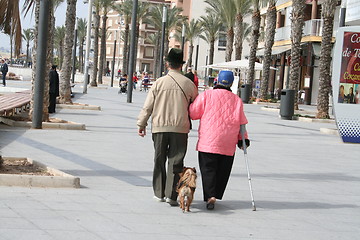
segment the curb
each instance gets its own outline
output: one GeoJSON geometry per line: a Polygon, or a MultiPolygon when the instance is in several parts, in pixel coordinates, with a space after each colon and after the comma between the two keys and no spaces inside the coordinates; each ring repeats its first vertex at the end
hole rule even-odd
{"type": "MultiPolygon", "coordinates": [[[[42,128],[53,129],[75,130],[86,130],[86,128],[85,124],[82,124],[68,121],[70,122],[68,123],[57,123],[43,122],[42,124],[42,128]]],[[[15,121],[7,118],[1,117],[0,118],[0,122],[1,122],[9,126],[16,127],[24,127],[31,128],[32,126],[32,122],[15,121]]]]}
{"type": "Polygon", "coordinates": [[[320,132],[326,134],[331,135],[335,135],[339,136],[338,130],[337,129],[321,128],[320,127],[320,132]]]}
{"type": "Polygon", "coordinates": [[[84,104],[56,104],[56,108],[65,109],[74,109],[91,110],[101,110],[101,107],[99,106],[84,104]]]}
{"type": "MultiPolygon", "coordinates": [[[[0,174],[0,186],[10,186],[33,187],[40,187],[63,188],[80,188],[80,178],[76,177],[53,168],[51,168],[37,161],[27,158],[19,158],[21,159],[25,159],[29,162],[33,164],[42,168],[46,169],[46,171],[54,175],[54,176],[25,175],[13,174],[0,174]]],[[[20,159],[13,157],[2,157],[8,159],[20,159]]]]}
{"type": "Polygon", "coordinates": [[[310,118],[302,117],[298,117],[298,120],[302,122],[309,122],[324,123],[335,123],[335,120],[329,119],[320,119],[310,118]]]}
{"type": "Polygon", "coordinates": [[[261,110],[265,111],[274,112],[280,112],[280,109],[279,108],[275,108],[264,106],[265,107],[261,107],[261,110]]]}
{"type": "MultiPolygon", "coordinates": [[[[294,115],[293,120],[297,120],[303,122],[307,122],[324,123],[335,123],[335,120],[333,119],[320,119],[304,117],[299,117],[295,116],[294,115]]],[[[265,111],[274,112],[280,112],[280,110],[281,109],[268,107],[264,106],[266,107],[261,107],[261,110],[265,111]]],[[[297,110],[296,109],[295,114],[299,114],[300,113],[304,114],[309,113],[307,114],[312,114],[314,113],[307,111],[297,110]]]]}

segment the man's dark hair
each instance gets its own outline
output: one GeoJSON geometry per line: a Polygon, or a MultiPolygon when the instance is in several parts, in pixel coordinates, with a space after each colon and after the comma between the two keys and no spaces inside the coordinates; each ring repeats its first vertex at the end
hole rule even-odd
{"type": "Polygon", "coordinates": [[[168,62],[169,67],[172,69],[177,69],[181,67],[182,65],[182,63],[180,63],[168,62]]]}

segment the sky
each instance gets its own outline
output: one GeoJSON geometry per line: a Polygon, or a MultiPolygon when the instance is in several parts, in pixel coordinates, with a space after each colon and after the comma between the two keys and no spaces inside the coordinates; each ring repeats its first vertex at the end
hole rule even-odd
{"type": "MultiPolygon", "coordinates": [[[[66,11],[66,1],[63,2],[58,8],[55,13],[56,25],[57,26],[65,25],[66,11]]],[[[77,0],[77,17],[82,18],[87,18],[88,10],[88,4],[84,4],[82,0],[77,0]]],[[[21,13],[22,29],[25,29],[34,27],[34,17],[29,13],[25,18],[23,13],[21,13]]],[[[3,47],[9,49],[10,49],[10,39],[7,35],[0,33],[0,48],[3,47]]],[[[26,44],[24,40],[23,43],[22,52],[26,52],[26,44]]],[[[20,13],[23,5],[24,1],[25,0],[20,0],[20,13]]]]}

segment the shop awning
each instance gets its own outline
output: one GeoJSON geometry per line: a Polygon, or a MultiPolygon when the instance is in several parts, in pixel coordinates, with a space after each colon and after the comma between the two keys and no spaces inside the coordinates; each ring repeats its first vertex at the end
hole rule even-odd
{"type": "MultiPolygon", "coordinates": [[[[272,55],[276,55],[287,51],[291,49],[291,45],[286,45],[282,46],[276,46],[272,48],[272,55]]],[[[258,50],[256,55],[259,56],[263,56],[264,54],[264,48],[259,50],[258,50]]]]}

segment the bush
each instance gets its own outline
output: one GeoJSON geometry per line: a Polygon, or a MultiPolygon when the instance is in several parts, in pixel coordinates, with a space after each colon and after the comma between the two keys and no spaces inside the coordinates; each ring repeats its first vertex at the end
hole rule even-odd
{"type": "Polygon", "coordinates": [[[0,168],[1,168],[3,163],[3,159],[1,155],[0,156],[0,168]]]}

